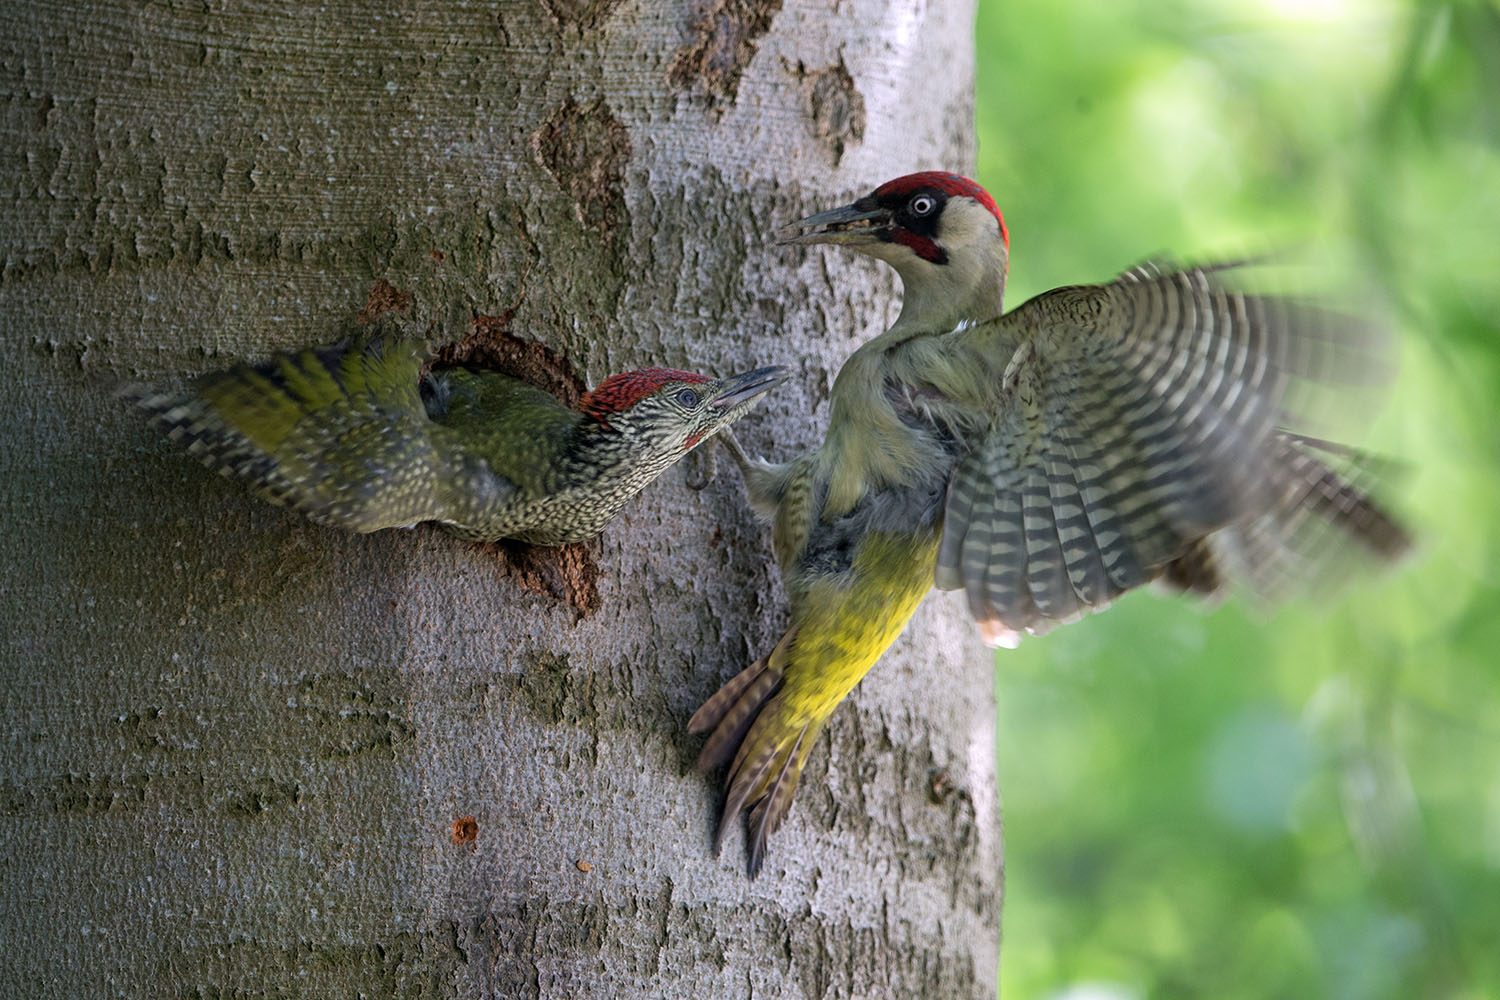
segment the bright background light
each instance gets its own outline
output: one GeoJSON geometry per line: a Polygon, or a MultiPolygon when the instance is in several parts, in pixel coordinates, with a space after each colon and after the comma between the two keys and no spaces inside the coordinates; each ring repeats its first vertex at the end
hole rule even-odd
{"type": "Polygon", "coordinates": [[[1293,607],[1265,617],[1235,601],[1209,614],[1149,593],[997,657],[999,760],[1008,859],[1001,978],[1005,998],[1473,998],[1500,996],[1500,438],[1500,8],[1493,4],[1168,0],[1003,4],[982,0],[978,17],[980,177],[1005,212],[1012,239],[1011,304],[1055,285],[1105,278],[1153,254],[1199,260],[1265,248],[1293,248],[1307,264],[1307,285],[1390,320],[1399,331],[1401,373],[1378,420],[1361,404],[1346,412],[1350,434],[1394,461],[1393,496],[1419,536],[1419,551],[1395,573],[1363,580],[1323,606],[1293,607]]]}

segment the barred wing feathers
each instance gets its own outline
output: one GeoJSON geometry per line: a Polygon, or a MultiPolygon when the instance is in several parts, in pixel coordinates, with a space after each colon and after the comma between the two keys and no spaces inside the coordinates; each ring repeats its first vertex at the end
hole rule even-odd
{"type": "MultiPolygon", "coordinates": [[[[1287,542],[1287,526],[1295,519],[1306,534],[1331,523],[1356,536],[1400,530],[1386,514],[1278,429],[1307,389],[1338,379],[1373,348],[1358,327],[1345,318],[1293,300],[1245,294],[1225,285],[1220,268],[1169,270],[1143,265],[1109,284],[1056,289],[995,320],[949,334],[952,357],[981,366],[1009,354],[1004,376],[991,398],[966,402],[985,409],[991,417],[951,476],[936,575],[939,588],[966,590],[971,610],[991,640],[1011,645],[1021,631],[1038,633],[1107,605],[1119,594],[1161,576],[1188,579],[1198,591],[1219,574],[1196,544],[1228,526],[1236,526],[1237,569],[1249,574],[1288,571],[1287,552],[1311,547],[1287,542]]],[[[1369,546],[1389,552],[1393,540],[1369,546]]]]}

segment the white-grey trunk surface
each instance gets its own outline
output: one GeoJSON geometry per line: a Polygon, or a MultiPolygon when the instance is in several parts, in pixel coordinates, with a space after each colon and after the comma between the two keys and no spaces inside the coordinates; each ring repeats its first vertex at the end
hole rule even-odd
{"type": "Polygon", "coordinates": [[[897,283],[873,264],[774,244],[774,227],[914,169],[971,164],[971,0],[551,0],[282,3],[213,1],[68,6],[12,1],[0,19],[1,327],[10,375],[3,398],[0,763],[0,997],[993,998],[997,963],[1001,860],[988,660],[957,604],[933,598],[827,730],[759,880],[745,879],[741,832],[711,856],[720,775],[700,776],[684,721],[704,698],[777,639],[786,613],[766,531],[749,514],[734,467],[710,445],[647,490],[597,542],[561,553],[521,554],[462,542],[430,527],[359,537],[310,525],[197,466],[110,396],[118,378],[159,383],[338,337],[360,311],[400,302],[447,340],[482,334],[541,343],[586,382],[651,363],[723,374],[774,362],[797,372],[739,427],[747,447],[781,459],[821,438],[829,387],[843,357],[892,318],[897,283]]]}

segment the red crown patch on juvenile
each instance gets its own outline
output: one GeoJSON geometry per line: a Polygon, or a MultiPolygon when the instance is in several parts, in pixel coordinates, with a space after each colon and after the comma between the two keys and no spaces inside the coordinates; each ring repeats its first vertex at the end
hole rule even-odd
{"type": "Polygon", "coordinates": [[[580,410],[606,425],[608,416],[628,409],[669,382],[705,383],[712,380],[708,377],[697,373],[661,368],[648,368],[609,376],[580,399],[580,410]]]}
{"type": "Polygon", "coordinates": [[[900,195],[923,188],[934,188],[950,196],[964,196],[971,197],[989,211],[998,222],[1003,242],[1009,248],[1008,229],[997,204],[986,190],[972,180],[950,172],[940,171],[925,171],[905,175],[886,182],[878,187],[873,194],[877,196],[900,195]]]}

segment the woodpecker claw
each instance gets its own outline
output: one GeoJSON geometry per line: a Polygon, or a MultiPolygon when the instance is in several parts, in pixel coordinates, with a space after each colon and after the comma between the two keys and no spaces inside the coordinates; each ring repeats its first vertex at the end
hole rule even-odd
{"type": "Polygon", "coordinates": [[[725,449],[741,472],[742,478],[748,481],[752,464],[751,460],[733,433],[732,428],[726,428],[715,437],[725,449]]]}

